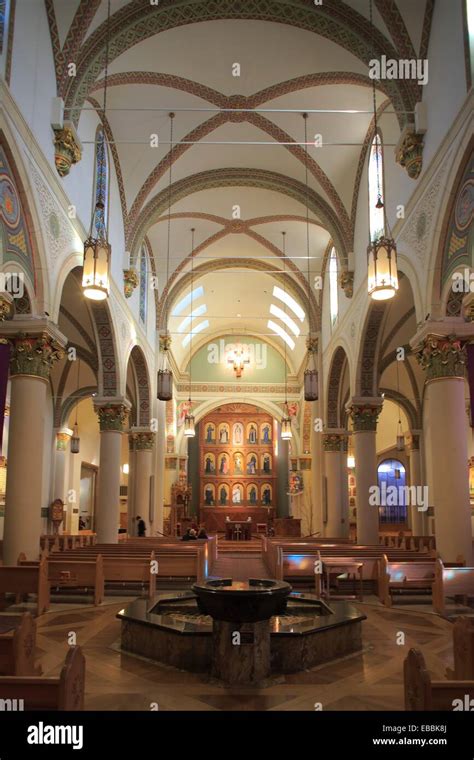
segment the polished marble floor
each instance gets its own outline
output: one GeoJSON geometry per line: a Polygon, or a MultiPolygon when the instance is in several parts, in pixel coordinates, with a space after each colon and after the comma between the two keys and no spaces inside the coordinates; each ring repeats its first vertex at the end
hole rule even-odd
{"type": "Polygon", "coordinates": [[[265,688],[225,688],[210,681],[207,677],[176,670],[119,651],[120,625],[115,614],[130,600],[108,597],[101,607],[68,604],[54,605],[50,612],[38,619],[38,657],[45,675],[58,673],[67,651],[69,634],[74,633],[86,656],[86,710],[149,710],[157,706],[161,710],[302,710],[313,711],[319,702],[324,710],[403,710],[403,660],[409,648],[414,646],[420,648],[434,677],[444,677],[446,667],[452,665],[452,624],[433,614],[402,608],[388,610],[379,605],[375,598],[369,598],[366,603],[356,605],[368,616],[363,625],[364,649],[361,653],[303,672],[284,676],[265,688]],[[401,639],[404,633],[404,644],[398,643],[401,639]]]}

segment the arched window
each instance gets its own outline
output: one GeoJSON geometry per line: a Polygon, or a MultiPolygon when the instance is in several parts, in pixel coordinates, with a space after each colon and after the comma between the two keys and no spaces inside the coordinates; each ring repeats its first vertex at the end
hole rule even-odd
{"type": "Polygon", "coordinates": [[[330,307],[330,312],[331,326],[334,326],[337,320],[338,314],[338,262],[335,247],[331,249],[329,260],[329,285],[330,307]]]}
{"type": "Polygon", "coordinates": [[[148,280],[148,265],[146,248],[144,245],[141,250],[139,266],[139,275],[140,279],[139,286],[139,313],[140,319],[143,324],[146,324],[147,310],[148,280]]]}
{"type": "Polygon", "coordinates": [[[368,171],[369,213],[369,218],[370,240],[373,241],[381,237],[384,232],[384,212],[383,208],[377,208],[376,205],[379,199],[383,194],[383,158],[382,143],[379,135],[377,134],[372,141],[369,158],[368,171]]]}
{"type": "Polygon", "coordinates": [[[95,153],[95,164],[94,203],[95,210],[94,221],[94,228],[93,232],[98,238],[106,236],[108,216],[109,164],[104,132],[102,127],[99,127],[96,132],[95,153]],[[102,207],[97,208],[98,203],[102,204],[102,207]]]}
{"type": "Polygon", "coordinates": [[[394,523],[398,524],[407,522],[407,508],[405,495],[406,477],[406,472],[403,463],[395,459],[386,459],[379,464],[377,473],[378,475],[378,485],[380,490],[381,504],[379,507],[379,519],[381,523],[394,523]]]}

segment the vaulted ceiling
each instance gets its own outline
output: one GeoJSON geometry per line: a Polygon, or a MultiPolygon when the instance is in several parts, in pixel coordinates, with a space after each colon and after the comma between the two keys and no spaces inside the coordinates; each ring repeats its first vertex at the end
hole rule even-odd
{"type": "MultiPolygon", "coordinates": [[[[208,303],[209,336],[221,329],[269,333],[261,314],[269,310],[272,288],[283,276],[297,301],[307,310],[306,211],[309,207],[310,279],[319,272],[331,240],[336,246],[343,267],[353,247],[355,215],[361,175],[372,131],[372,83],[368,76],[368,61],[383,54],[397,58],[426,56],[434,0],[374,0],[373,25],[369,22],[369,0],[330,1],[317,5],[311,0],[161,0],[156,6],[139,0],[112,0],[109,26],[107,22],[107,0],[45,0],[50,24],[59,93],[64,98],[68,115],[77,123],[80,136],[84,109],[95,109],[102,116],[106,41],[109,28],[109,55],[106,130],[119,182],[127,248],[135,254],[146,235],[154,257],[162,297],[168,272],[174,299],[182,296],[181,279],[189,287],[191,228],[197,229],[194,268],[216,300],[208,303]],[[304,112],[309,112],[307,131],[309,144],[320,133],[325,147],[308,146],[308,191],[305,184],[304,112]],[[170,259],[167,263],[168,207],[171,197],[170,259]],[[67,77],[66,63],[76,61],[77,77],[67,77]],[[257,272],[242,266],[241,259],[254,262],[257,272]],[[159,136],[159,147],[150,147],[150,134],[159,136]],[[282,231],[286,231],[286,258],[282,257],[282,231]],[[174,112],[172,146],[170,142],[170,112],[174,112]],[[357,113],[333,113],[335,109],[353,110],[357,113]],[[332,113],[310,113],[317,108],[332,113]]],[[[377,82],[376,102],[389,129],[397,134],[419,96],[417,83],[389,80],[377,82]]],[[[303,358],[309,324],[307,318],[293,354],[296,368],[303,358]]]]}

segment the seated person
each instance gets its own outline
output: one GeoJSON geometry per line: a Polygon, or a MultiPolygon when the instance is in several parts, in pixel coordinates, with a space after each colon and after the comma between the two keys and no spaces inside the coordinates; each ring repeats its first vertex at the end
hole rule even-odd
{"type": "Polygon", "coordinates": [[[192,528],[188,528],[186,532],[182,538],[183,541],[196,540],[197,536],[196,531],[192,528]]]}
{"type": "Polygon", "coordinates": [[[208,536],[204,527],[201,527],[198,532],[197,537],[199,539],[207,539],[208,537],[208,536]]]}

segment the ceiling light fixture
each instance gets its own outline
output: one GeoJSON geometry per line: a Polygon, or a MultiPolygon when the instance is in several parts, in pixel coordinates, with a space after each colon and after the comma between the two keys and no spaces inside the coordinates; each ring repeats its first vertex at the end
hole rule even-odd
{"type": "MultiPolygon", "coordinates": [[[[96,142],[96,155],[99,150],[103,150],[104,154],[99,162],[98,196],[96,200],[95,209],[91,216],[89,235],[84,244],[82,287],[84,296],[91,300],[99,301],[108,298],[110,290],[110,270],[111,248],[107,238],[108,224],[108,217],[106,220],[106,192],[104,172],[106,163],[106,145],[103,126],[102,131],[97,134],[102,134],[101,145],[96,142]],[[95,234],[92,233],[95,224],[95,234]]],[[[106,124],[106,116],[108,73],[110,30],[110,0],[108,0],[108,9],[106,33],[105,56],[104,91],[102,114],[102,125],[106,124]]]]}
{"type": "MultiPolygon", "coordinates": [[[[397,254],[396,245],[391,232],[382,196],[380,177],[380,162],[382,146],[378,133],[375,79],[373,79],[373,99],[374,139],[377,182],[377,200],[375,205],[376,209],[383,209],[384,230],[378,238],[372,240],[369,224],[369,245],[367,249],[368,263],[368,293],[373,300],[387,300],[393,297],[398,289],[397,254]]],[[[370,25],[373,25],[373,1],[369,0],[370,25]]]]}
{"type": "MultiPolygon", "coordinates": [[[[286,412],[281,421],[281,436],[282,440],[290,440],[292,437],[291,422],[288,409],[287,388],[287,349],[286,351],[287,342],[285,339],[284,356],[285,378],[285,408],[286,412]]],[[[284,293],[286,296],[286,232],[282,231],[282,247],[283,253],[284,275],[283,284],[284,282],[284,293]]],[[[286,302],[284,299],[285,307],[286,309],[286,302]]],[[[274,326],[278,328],[280,326],[276,325],[274,326]]],[[[283,332],[282,328],[279,329],[283,332]]]]}
{"type": "Polygon", "coordinates": [[[193,291],[194,259],[194,235],[195,229],[192,227],[191,232],[192,245],[191,254],[191,308],[190,312],[191,328],[189,335],[190,339],[189,366],[189,398],[188,396],[189,406],[184,421],[184,436],[190,438],[195,436],[195,424],[194,417],[192,413],[191,386],[192,388],[192,339],[193,331],[192,327],[193,313],[193,291]]]}
{"type": "Polygon", "coordinates": [[[306,344],[307,348],[307,366],[304,373],[304,395],[305,401],[311,402],[319,400],[319,390],[318,373],[316,365],[317,343],[317,339],[311,337],[311,295],[310,272],[310,244],[309,221],[309,192],[308,169],[308,154],[307,125],[308,113],[303,113],[304,125],[305,153],[305,176],[306,198],[306,244],[308,293],[307,294],[307,309],[308,331],[306,344]]]}
{"type": "MultiPolygon", "coordinates": [[[[157,379],[157,399],[163,401],[170,401],[173,397],[173,375],[170,367],[168,354],[171,343],[171,339],[168,333],[161,337],[161,343],[160,347],[163,355],[163,363],[158,372],[157,379]]],[[[171,193],[172,175],[173,153],[173,126],[174,112],[169,112],[170,124],[170,142],[171,146],[170,150],[168,188],[168,207],[167,230],[167,251],[166,282],[165,287],[168,287],[169,275],[170,249],[171,229],[171,193]]]]}

